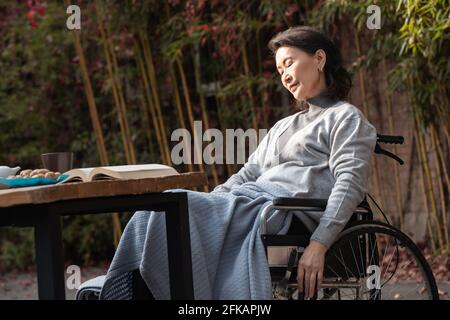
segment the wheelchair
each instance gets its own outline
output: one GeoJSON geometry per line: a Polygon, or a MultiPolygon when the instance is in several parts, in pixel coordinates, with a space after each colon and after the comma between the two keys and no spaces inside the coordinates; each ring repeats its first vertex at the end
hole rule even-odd
{"type": "MultiPolygon", "coordinates": [[[[347,225],[326,253],[322,285],[312,299],[327,300],[397,300],[401,299],[414,300],[419,299],[438,300],[439,296],[436,282],[430,267],[417,246],[407,235],[391,225],[385,215],[387,223],[380,222],[373,220],[373,213],[366,196],[356,209],[347,225]]],[[[302,253],[309,243],[310,233],[294,215],[292,224],[287,234],[283,235],[267,234],[267,221],[270,213],[275,210],[285,213],[296,210],[305,211],[325,211],[328,199],[276,198],[263,211],[260,217],[261,229],[261,238],[265,248],[272,280],[273,298],[277,300],[301,300],[305,297],[297,290],[297,265],[302,253]]],[[[399,157],[381,148],[379,143],[403,143],[403,137],[397,136],[378,135],[374,153],[388,156],[403,164],[399,157]]]]}

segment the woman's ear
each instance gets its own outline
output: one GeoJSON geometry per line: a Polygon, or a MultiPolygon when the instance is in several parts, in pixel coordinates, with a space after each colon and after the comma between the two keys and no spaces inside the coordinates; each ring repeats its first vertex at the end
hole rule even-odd
{"type": "Polygon", "coordinates": [[[322,49],[318,49],[315,54],[315,58],[317,62],[317,66],[319,70],[319,71],[323,71],[326,63],[326,54],[324,50],[322,49]]]}

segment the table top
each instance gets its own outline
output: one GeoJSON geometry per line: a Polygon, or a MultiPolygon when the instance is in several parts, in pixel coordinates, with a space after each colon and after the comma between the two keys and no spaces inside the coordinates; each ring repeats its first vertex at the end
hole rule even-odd
{"type": "Polygon", "coordinates": [[[89,182],[74,182],[55,185],[48,185],[0,190],[0,207],[9,207],[19,205],[49,203],[64,200],[77,199],[123,195],[142,194],[156,192],[161,192],[168,189],[189,188],[197,187],[207,185],[208,182],[206,173],[202,172],[190,172],[170,176],[140,179],[120,180],[101,180],[89,182]]]}

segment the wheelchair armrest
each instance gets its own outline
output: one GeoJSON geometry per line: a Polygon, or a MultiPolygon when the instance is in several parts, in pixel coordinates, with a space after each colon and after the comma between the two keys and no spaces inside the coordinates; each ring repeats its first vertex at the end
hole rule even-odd
{"type": "Polygon", "coordinates": [[[267,226],[269,214],[272,210],[281,209],[281,212],[287,213],[291,209],[302,209],[312,211],[324,211],[326,207],[328,199],[307,198],[287,197],[277,197],[272,200],[272,203],[264,208],[260,216],[261,232],[262,235],[266,234],[267,230],[267,226]]]}
{"type": "MultiPolygon", "coordinates": [[[[278,206],[301,207],[319,207],[324,210],[326,209],[328,199],[318,198],[307,198],[285,197],[275,197],[272,202],[274,206],[278,206]]],[[[370,210],[370,206],[365,198],[358,206],[358,207],[370,210]]]]}
{"type": "Polygon", "coordinates": [[[325,210],[327,203],[328,199],[314,198],[306,198],[286,197],[278,197],[273,199],[273,205],[278,206],[295,206],[304,207],[302,206],[309,207],[319,207],[324,209],[322,210],[325,210]]]}
{"type": "MultiPolygon", "coordinates": [[[[267,230],[267,221],[269,214],[272,210],[279,209],[285,209],[284,212],[288,212],[289,210],[302,209],[310,211],[325,211],[327,205],[328,199],[318,198],[308,198],[286,197],[277,197],[272,200],[272,204],[271,204],[264,208],[260,216],[261,232],[262,235],[266,234],[267,230]]],[[[361,214],[367,216],[363,219],[372,220],[372,215],[370,206],[365,198],[358,206],[351,219],[358,220],[358,214],[361,215],[361,214]]]]}

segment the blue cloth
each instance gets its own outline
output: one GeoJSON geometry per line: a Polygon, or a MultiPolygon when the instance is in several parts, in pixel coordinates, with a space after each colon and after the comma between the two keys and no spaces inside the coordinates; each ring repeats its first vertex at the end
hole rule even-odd
{"type": "MultiPolygon", "coordinates": [[[[272,199],[279,196],[288,197],[293,194],[277,184],[254,182],[248,182],[240,185],[233,186],[230,192],[214,191],[209,193],[178,189],[168,190],[164,192],[187,192],[188,197],[194,292],[194,299],[272,299],[270,272],[259,230],[260,226],[259,218],[265,206],[269,205],[272,199]]],[[[127,225],[107,274],[100,298],[120,299],[110,294],[117,285],[114,281],[122,275],[139,268],[142,277],[156,299],[170,299],[169,273],[168,268],[165,216],[162,212],[146,211],[137,211],[127,225]]],[[[276,209],[269,217],[268,233],[286,234],[292,218],[292,213],[281,213],[276,209]]]]}
{"type": "Polygon", "coordinates": [[[10,188],[28,187],[32,186],[45,185],[54,184],[61,181],[65,180],[68,176],[66,175],[62,175],[57,178],[58,179],[44,178],[24,178],[20,177],[11,179],[1,178],[0,179],[0,184],[6,185],[10,188]]]}

